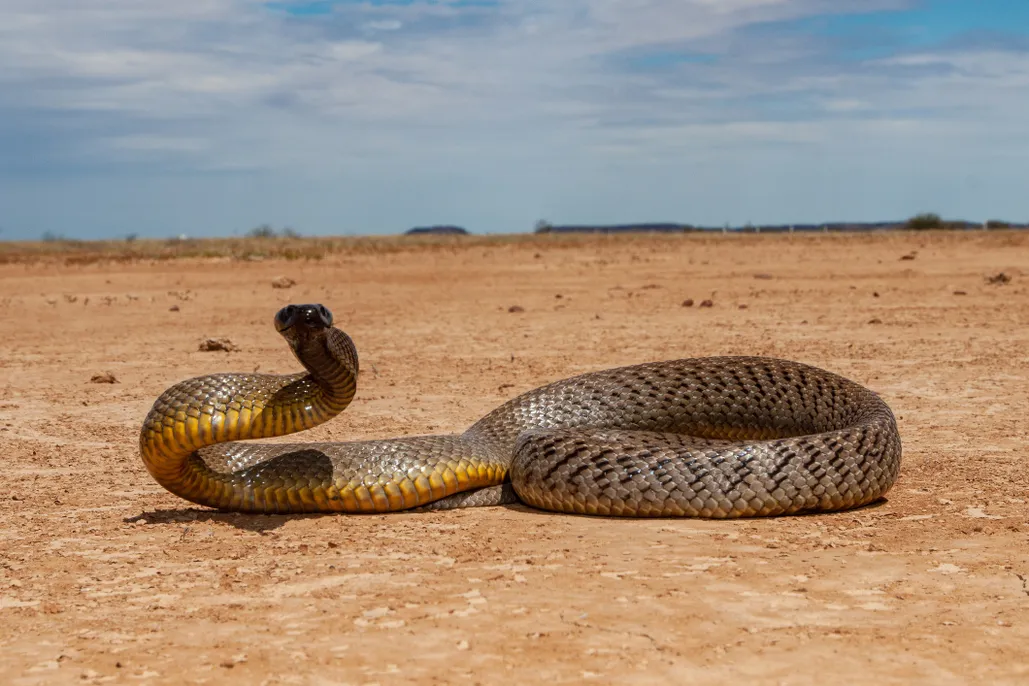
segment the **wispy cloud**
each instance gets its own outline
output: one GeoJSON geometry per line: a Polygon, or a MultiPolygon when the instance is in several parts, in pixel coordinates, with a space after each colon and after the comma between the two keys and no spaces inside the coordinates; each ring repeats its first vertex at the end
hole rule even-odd
{"type": "MultiPolygon", "coordinates": [[[[524,230],[541,214],[568,221],[667,219],[699,222],[879,218],[926,207],[972,216],[984,212],[1029,214],[1023,199],[1005,194],[1014,179],[1029,180],[1015,160],[1029,152],[1023,117],[1029,106],[1029,38],[1014,23],[971,17],[956,4],[897,0],[419,0],[401,2],[200,0],[180,4],[147,0],[0,0],[0,147],[0,208],[7,208],[6,237],[48,230],[62,233],[228,231],[277,217],[312,231],[399,230],[412,223],[459,220],[478,230],[524,230]],[[82,198],[132,193],[147,200],[128,210],[81,211],[82,198]],[[188,214],[177,204],[186,192],[203,199],[188,214]],[[32,205],[48,188],[68,202],[32,205]]],[[[993,15],[1024,12],[1016,4],[996,0],[993,15]]]]}

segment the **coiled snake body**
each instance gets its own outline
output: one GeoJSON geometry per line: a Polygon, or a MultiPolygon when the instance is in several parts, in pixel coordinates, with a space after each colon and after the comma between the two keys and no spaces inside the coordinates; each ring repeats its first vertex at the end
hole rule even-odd
{"type": "Polygon", "coordinates": [[[141,427],[140,446],[145,467],[164,488],[192,502],[225,510],[273,513],[318,512],[383,512],[425,507],[439,509],[520,501],[536,508],[573,513],[626,516],[692,516],[722,518],[839,510],[874,502],[891,489],[900,468],[901,443],[893,412],[874,392],[835,374],[796,362],[760,357],[715,357],[655,362],[583,374],[534,389],[496,408],[461,434],[335,443],[241,443],[246,439],[280,436],[311,428],[343,412],[355,395],[359,364],[350,336],[332,326],[332,316],[322,305],[291,305],[276,313],[275,324],[307,371],[290,375],[216,374],[183,381],[166,390],[156,401],[141,427]]]}

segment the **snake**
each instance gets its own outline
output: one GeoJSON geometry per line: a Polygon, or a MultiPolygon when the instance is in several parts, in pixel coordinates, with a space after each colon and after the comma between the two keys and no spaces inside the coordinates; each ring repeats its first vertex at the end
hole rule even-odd
{"type": "Polygon", "coordinates": [[[358,349],[323,304],[287,305],[276,312],[273,323],[304,370],[289,374],[215,373],[180,381],[161,393],[146,416],[140,434],[140,453],[146,469],[161,486],[187,501],[216,510],[272,514],[307,513],[380,513],[515,504],[552,512],[619,517],[693,517],[717,519],[831,512],[860,507],[881,500],[898,479],[902,443],[893,411],[877,393],[840,375],[800,362],[761,356],[712,356],[650,362],[583,373],[532,389],[498,406],[461,433],[331,442],[251,441],[281,437],[321,425],[343,412],[355,397],[359,372],[358,349]]]}

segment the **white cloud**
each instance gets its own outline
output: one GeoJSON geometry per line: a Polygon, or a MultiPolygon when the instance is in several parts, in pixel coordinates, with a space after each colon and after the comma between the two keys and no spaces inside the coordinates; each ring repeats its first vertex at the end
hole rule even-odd
{"type": "Polygon", "coordinates": [[[837,99],[829,99],[824,102],[824,108],[830,112],[854,112],[869,109],[870,104],[862,100],[853,98],[839,98],[837,99]]]}
{"type": "Polygon", "coordinates": [[[395,31],[401,29],[403,25],[401,21],[394,19],[390,20],[385,20],[371,21],[364,24],[363,28],[368,31],[395,31]]]}

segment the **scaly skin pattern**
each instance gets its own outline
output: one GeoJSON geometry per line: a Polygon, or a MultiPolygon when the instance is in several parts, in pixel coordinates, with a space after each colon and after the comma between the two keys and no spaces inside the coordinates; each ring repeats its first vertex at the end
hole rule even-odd
{"type": "Polygon", "coordinates": [[[219,374],[182,381],[160,395],[144,422],[139,442],[144,465],[161,485],[189,501],[224,510],[272,513],[317,512],[376,512],[480,506],[519,501],[538,508],[569,513],[635,517],[682,516],[717,518],[779,515],[853,508],[882,498],[897,480],[902,446],[893,412],[874,392],[835,374],[796,362],[760,357],[716,357],[655,362],[583,374],[532,390],[495,409],[459,435],[416,436],[382,440],[324,443],[248,443],[239,441],[289,434],[319,425],[343,411],[355,396],[358,373],[357,352],[347,334],[332,327],[310,332],[283,332],[307,372],[293,375],[219,374]]]}

